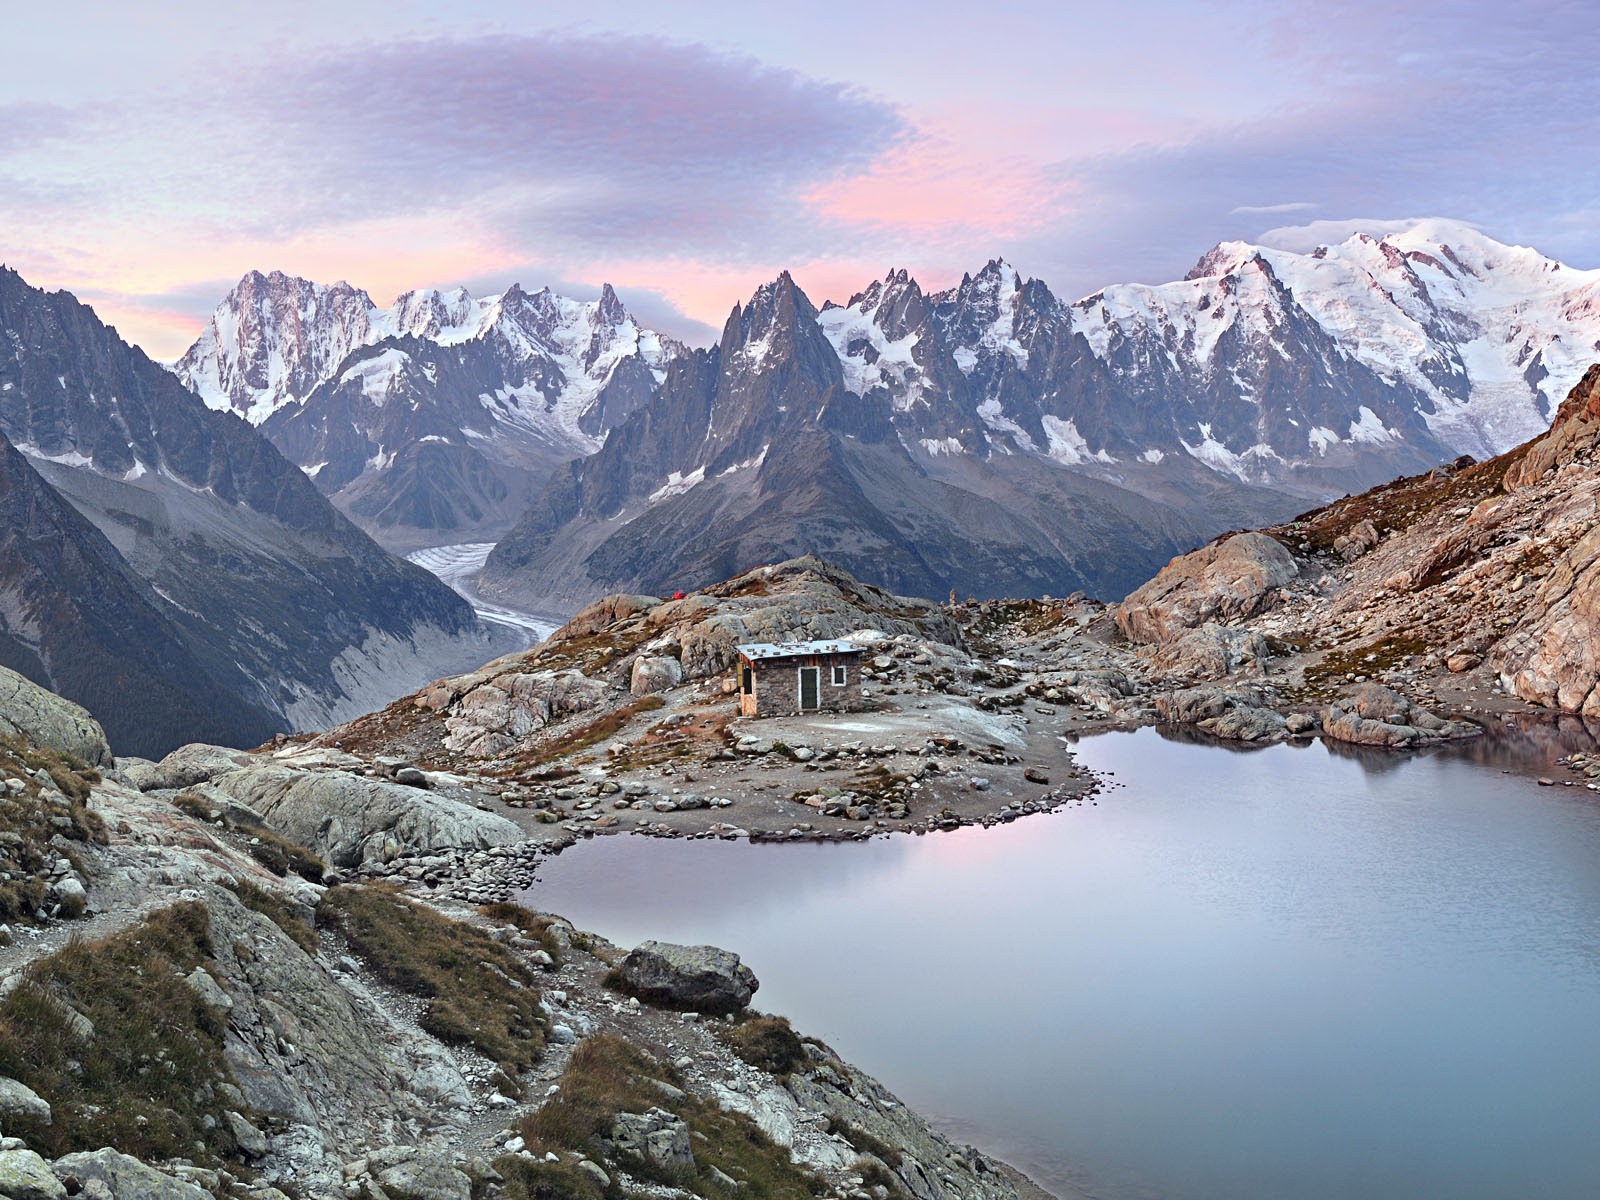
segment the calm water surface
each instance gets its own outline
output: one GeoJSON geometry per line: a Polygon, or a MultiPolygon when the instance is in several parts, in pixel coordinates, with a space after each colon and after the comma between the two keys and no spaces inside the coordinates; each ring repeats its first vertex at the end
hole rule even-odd
{"type": "Polygon", "coordinates": [[[1062,1196],[1188,1200],[1600,1196],[1600,794],[1542,787],[1466,758],[1336,757],[1319,746],[1242,753],[1175,742],[1145,730],[1085,740],[1078,758],[1121,784],[1092,803],[999,828],[832,847],[598,838],[548,863],[527,899],[628,946],[647,937],[735,948],[762,980],[757,1006],[791,1016],[957,1135],[1014,1161],[1062,1196]]]}

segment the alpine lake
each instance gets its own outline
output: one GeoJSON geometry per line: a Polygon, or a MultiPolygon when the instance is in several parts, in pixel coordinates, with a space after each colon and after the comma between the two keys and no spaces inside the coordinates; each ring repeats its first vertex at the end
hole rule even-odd
{"type": "Polygon", "coordinates": [[[1581,787],[1538,787],[1532,775],[1565,750],[1591,745],[1571,724],[1494,735],[1430,754],[1336,752],[1319,743],[1244,751],[1172,739],[1153,729],[1098,735],[1075,746],[1077,761],[1115,783],[1097,797],[1007,825],[849,844],[761,844],[613,837],[588,840],[545,864],[523,900],[629,947],[647,937],[735,949],[762,981],[755,1005],[828,1042],[954,1136],[1012,1162],[1058,1196],[1118,1200],[1400,1200],[1600,1196],[1600,793],[1581,787]]]}

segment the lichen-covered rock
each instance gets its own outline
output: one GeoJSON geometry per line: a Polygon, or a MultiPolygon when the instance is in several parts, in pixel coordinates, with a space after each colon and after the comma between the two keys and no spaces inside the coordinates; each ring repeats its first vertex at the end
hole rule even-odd
{"type": "Polygon", "coordinates": [[[1409,748],[1425,742],[1455,740],[1480,735],[1481,729],[1470,722],[1443,719],[1388,688],[1375,684],[1364,684],[1323,711],[1322,723],[1323,735],[1335,741],[1395,748],[1409,748]]]}
{"type": "Polygon", "coordinates": [[[114,760],[103,730],[86,709],[34,683],[16,672],[0,666],[0,736],[23,736],[38,746],[73,755],[93,767],[112,767],[114,760]]]}
{"type": "Polygon", "coordinates": [[[1377,546],[1380,539],[1377,529],[1370,519],[1362,519],[1334,540],[1333,548],[1347,564],[1352,562],[1377,546]]]}
{"type": "Polygon", "coordinates": [[[411,1146],[393,1146],[375,1150],[367,1156],[368,1169],[380,1187],[391,1197],[404,1197],[408,1200],[471,1200],[471,1180],[448,1156],[411,1146]]]}
{"type": "Polygon", "coordinates": [[[642,943],[627,955],[618,969],[618,984],[624,991],[652,1004],[707,1013],[731,1013],[747,1007],[759,984],[753,972],[742,964],[738,955],[709,945],[686,946],[650,940],[642,943]]]}
{"type": "Polygon", "coordinates": [[[210,1200],[209,1193],[194,1184],[174,1178],[136,1159],[108,1147],[96,1151],[71,1154],[57,1160],[52,1168],[60,1180],[75,1179],[80,1186],[96,1181],[104,1185],[115,1200],[210,1200]]]}
{"type": "Polygon", "coordinates": [[[665,1170],[692,1170],[695,1165],[688,1126],[682,1119],[658,1107],[653,1107],[644,1113],[617,1113],[611,1132],[611,1141],[619,1152],[639,1158],[665,1170]]]}
{"type": "Polygon", "coordinates": [[[348,868],[383,864],[403,856],[428,856],[451,850],[479,850],[519,842],[524,836],[513,822],[439,794],[383,780],[330,771],[303,771],[264,764],[216,776],[211,786],[259,814],[275,833],[312,850],[335,867],[348,868]]]}
{"type": "Polygon", "coordinates": [[[211,780],[216,776],[248,765],[252,760],[248,753],[232,748],[201,743],[193,743],[176,748],[156,764],[160,780],[156,787],[172,789],[188,788],[211,780]]]}
{"type": "Polygon", "coordinates": [[[1118,606],[1115,620],[1129,641],[1147,643],[1166,642],[1209,621],[1226,622],[1253,616],[1274,604],[1278,590],[1298,576],[1298,567],[1289,552],[1274,538],[1254,532],[1238,534],[1171,560],[1156,577],[1133,592],[1118,606]]]}
{"type": "Polygon", "coordinates": [[[63,1183],[53,1174],[50,1166],[35,1152],[25,1149],[0,1150],[0,1196],[8,1200],[65,1200],[67,1193],[63,1183]]]}
{"type": "Polygon", "coordinates": [[[1600,526],[1595,527],[1557,560],[1534,594],[1528,617],[1493,650],[1491,662],[1506,688],[1528,701],[1591,716],[1600,715],[1600,526]]]}

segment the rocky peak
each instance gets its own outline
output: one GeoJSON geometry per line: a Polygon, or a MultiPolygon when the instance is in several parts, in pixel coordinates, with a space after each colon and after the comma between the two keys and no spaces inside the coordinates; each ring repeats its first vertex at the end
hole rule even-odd
{"type": "Polygon", "coordinates": [[[615,328],[629,321],[629,315],[622,303],[609,283],[603,283],[600,297],[592,313],[591,324],[597,328],[604,326],[615,328]]]}

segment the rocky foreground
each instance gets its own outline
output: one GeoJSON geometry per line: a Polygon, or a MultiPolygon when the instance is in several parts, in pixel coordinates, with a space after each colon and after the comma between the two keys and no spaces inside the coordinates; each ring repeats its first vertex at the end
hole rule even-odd
{"type": "MultiPolygon", "coordinates": [[[[591,605],[539,647],[443,680],[329,733],[245,750],[191,744],[157,761],[114,756],[85,712],[0,669],[0,1197],[345,1196],[372,1200],[648,1196],[1010,1197],[1019,1194],[998,1163],[950,1142],[826,1047],[748,1009],[758,984],[730,953],[649,945],[630,953],[513,903],[545,856],[593,835],[838,840],[943,831],[1092,802],[1099,785],[1072,761],[1071,743],[1086,732],[1145,723],[1247,744],[1308,737],[1402,751],[1470,737],[1520,711],[1599,718],[1600,367],[1564,403],[1547,435],[1489,463],[1460,460],[1260,531],[1231,535],[1177,559],[1118,606],[1074,597],[937,605],[891,596],[811,558],[761,568],[680,600],[615,595],[591,605]],[[864,645],[869,712],[742,719],[731,688],[738,643],[848,637],[864,645]]],[[[1581,751],[1565,761],[1574,778],[1600,788],[1600,756],[1581,751]]]]}
{"type": "Polygon", "coordinates": [[[8,675],[0,839],[6,869],[0,899],[0,1195],[15,1200],[247,1197],[336,1196],[382,1200],[634,1196],[1017,1197],[1000,1164],[945,1139],[878,1084],[819,1043],[748,1009],[759,981],[727,951],[646,943],[629,955],[555,917],[504,904],[425,903],[393,886],[346,882],[367,861],[406,861],[424,849],[442,863],[515,845],[517,825],[427,787],[209,747],[192,747],[159,765],[131,761],[114,769],[103,737],[83,711],[8,675]]]}

